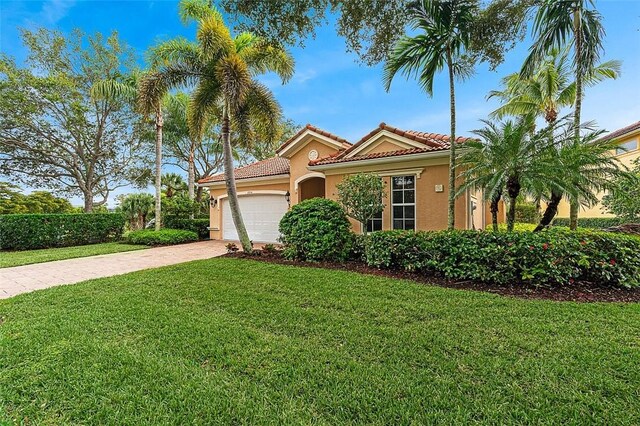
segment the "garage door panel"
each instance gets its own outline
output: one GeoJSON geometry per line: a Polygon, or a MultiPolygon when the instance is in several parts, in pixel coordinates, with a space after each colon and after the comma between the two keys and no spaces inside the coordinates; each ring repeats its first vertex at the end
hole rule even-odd
{"type": "MultiPolygon", "coordinates": [[[[248,195],[239,196],[239,204],[243,219],[248,233],[251,240],[257,242],[277,242],[279,235],[278,228],[280,220],[288,209],[288,204],[285,199],[284,195],[270,194],[252,194],[248,195]]],[[[222,200],[223,239],[237,240],[238,236],[231,215],[229,205],[227,200],[222,200]]]]}

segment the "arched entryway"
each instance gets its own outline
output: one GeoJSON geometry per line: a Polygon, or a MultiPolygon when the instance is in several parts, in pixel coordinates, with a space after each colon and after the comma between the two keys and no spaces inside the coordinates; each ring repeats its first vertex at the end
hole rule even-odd
{"type": "Polygon", "coordinates": [[[303,176],[296,180],[295,184],[298,198],[298,202],[317,197],[324,198],[325,196],[325,178],[323,174],[315,172],[303,176]]]}

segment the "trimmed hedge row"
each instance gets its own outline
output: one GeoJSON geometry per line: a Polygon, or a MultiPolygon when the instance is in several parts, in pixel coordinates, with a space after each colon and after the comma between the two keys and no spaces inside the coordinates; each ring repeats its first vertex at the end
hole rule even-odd
{"type": "Polygon", "coordinates": [[[169,229],[175,229],[188,230],[194,232],[198,234],[199,239],[209,239],[209,228],[210,222],[209,218],[195,218],[197,219],[180,218],[173,216],[167,216],[164,219],[163,227],[164,226],[169,229]]]}
{"type": "MultiPolygon", "coordinates": [[[[582,228],[603,229],[624,224],[629,222],[621,218],[614,217],[610,218],[578,218],[578,227],[582,228]]],[[[562,226],[569,227],[570,223],[570,218],[556,218],[552,221],[554,226],[562,226]]]]}
{"type": "Polygon", "coordinates": [[[499,284],[513,284],[524,282],[540,285],[566,285],[578,280],[625,287],[640,287],[640,239],[630,236],[587,230],[577,231],[553,230],[538,233],[524,232],[501,233],[469,231],[409,232],[401,231],[384,231],[371,234],[364,247],[364,259],[368,265],[380,268],[401,269],[458,280],[471,280],[499,284]]]}
{"type": "Polygon", "coordinates": [[[24,250],[93,244],[111,241],[120,239],[124,230],[125,219],[123,215],[112,213],[101,214],[97,213],[83,214],[18,214],[0,215],[0,249],[9,250],[24,250]]]}
{"type": "Polygon", "coordinates": [[[151,246],[171,245],[184,243],[198,241],[198,236],[195,232],[186,230],[166,229],[162,229],[158,231],[145,229],[127,232],[124,238],[127,243],[134,244],[139,244],[151,246]]]}

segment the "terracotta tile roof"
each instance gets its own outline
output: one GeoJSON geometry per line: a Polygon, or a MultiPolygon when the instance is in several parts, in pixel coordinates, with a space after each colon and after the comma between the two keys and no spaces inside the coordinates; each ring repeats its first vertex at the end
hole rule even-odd
{"type": "Polygon", "coordinates": [[[428,152],[445,150],[447,148],[426,147],[424,148],[412,148],[400,150],[372,153],[363,155],[357,155],[352,157],[334,156],[325,157],[311,162],[309,164],[310,166],[331,164],[373,159],[390,157],[421,153],[428,152]]]}
{"type": "Polygon", "coordinates": [[[623,136],[632,132],[640,129],[640,121],[639,121],[630,125],[612,132],[605,136],[599,139],[599,141],[605,141],[613,139],[618,137],[623,136]]]}
{"type": "MultiPolygon", "coordinates": [[[[450,149],[450,137],[447,135],[409,130],[404,130],[388,125],[383,122],[375,129],[370,132],[349,148],[344,151],[332,156],[321,158],[309,163],[311,165],[319,165],[362,160],[374,158],[380,158],[433,151],[446,150],[450,149]],[[357,155],[347,158],[347,155],[375,135],[385,130],[420,143],[424,144],[425,148],[415,148],[378,153],[361,155],[357,155]]],[[[457,143],[464,143],[473,139],[465,137],[456,137],[457,143]]]]}
{"type": "MultiPolygon", "coordinates": [[[[260,161],[241,167],[234,169],[235,177],[238,180],[261,177],[280,175],[289,173],[289,160],[281,157],[273,157],[268,159],[260,161]]],[[[198,181],[198,183],[224,182],[224,173],[220,173],[215,175],[204,178],[198,181]]]]}
{"type": "Polygon", "coordinates": [[[334,140],[341,143],[344,149],[351,147],[352,144],[345,139],[316,127],[310,124],[307,124],[294,135],[281,145],[276,151],[276,153],[280,151],[290,144],[291,142],[295,140],[303,133],[307,130],[310,130],[314,132],[334,140]]]}

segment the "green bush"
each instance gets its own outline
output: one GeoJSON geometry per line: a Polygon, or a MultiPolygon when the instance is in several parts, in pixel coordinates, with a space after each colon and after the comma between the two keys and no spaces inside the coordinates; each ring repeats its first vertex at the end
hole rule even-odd
{"type": "Polygon", "coordinates": [[[320,198],[306,200],[295,205],[285,214],[280,223],[279,230],[282,235],[281,240],[284,246],[283,254],[286,258],[314,261],[330,260],[335,261],[343,261],[348,258],[352,241],[351,225],[344,211],[336,201],[320,198]]]}
{"type": "Polygon", "coordinates": [[[540,216],[535,204],[527,202],[517,202],[516,205],[515,218],[516,222],[523,223],[536,224],[540,221],[540,216]]]}
{"type": "Polygon", "coordinates": [[[163,226],[170,229],[179,229],[192,231],[198,234],[199,239],[209,239],[209,229],[208,229],[210,222],[209,218],[197,218],[195,219],[181,218],[173,216],[167,216],[164,220],[163,226]]]}
{"type": "Polygon", "coordinates": [[[121,238],[125,222],[124,216],[120,214],[106,213],[108,214],[18,214],[0,215],[0,249],[9,250],[25,250],[93,244],[117,240],[121,238]]]}
{"type": "MultiPolygon", "coordinates": [[[[603,229],[627,223],[624,219],[615,217],[608,218],[604,217],[599,218],[578,218],[578,225],[580,228],[603,229]]],[[[552,224],[555,226],[563,226],[568,227],[570,223],[570,218],[555,218],[552,224]]]]}
{"type": "Polygon", "coordinates": [[[158,231],[152,230],[141,230],[131,231],[125,234],[125,242],[132,244],[139,244],[151,246],[171,245],[197,241],[199,236],[195,232],[186,230],[166,229],[162,229],[158,231]]]}
{"type": "Polygon", "coordinates": [[[504,232],[450,231],[426,232],[387,231],[372,233],[366,248],[365,258],[368,265],[382,268],[401,269],[458,280],[471,280],[499,284],[514,284],[525,282],[537,285],[567,285],[578,279],[602,284],[629,287],[640,287],[640,240],[631,236],[588,230],[572,231],[553,229],[539,233],[523,232],[504,232]]]}

